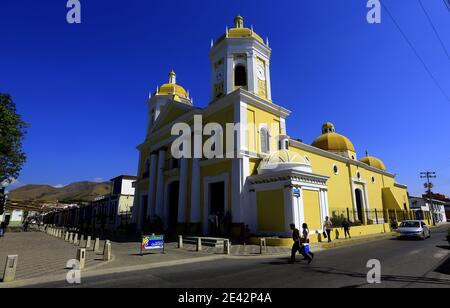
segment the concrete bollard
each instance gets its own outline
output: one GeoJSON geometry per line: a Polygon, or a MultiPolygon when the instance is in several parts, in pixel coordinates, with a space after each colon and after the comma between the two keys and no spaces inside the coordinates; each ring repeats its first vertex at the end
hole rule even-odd
{"type": "Polygon", "coordinates": [[[73,233],[69,233],[69,243],[73,243],[74,241],[74,234],[73,233]]]}
{"type": "Polygon", "coordinates": [[[225,239],[224,242],[224,254],[229,255],[230,255],[231,251],[231,244],[229,239],[225,239]]]}
{"type": "Polygon", "coordinates": [[[86,249],[91,247],[91,236],[87,236],[85,247],[86,249]]]}
{"type": "Polygon", "coordinates": [[[200,237],[198,238],[197,239],[196,251],[202,251],[202,241],[200,237]]]}
{"type": "Polygon", "coordinates": [[[94,242],[93,251],[96,252],[99,250],[100,242],[99,238],[96,238],[94,242]]]}
{"type": "Polygon", "coordinates": [[[64,239],[67,243],[69,240],[69,232],[66,231],[65,234],[64,239]]]}
{"type": "Polygon", "coordinates": [[[261,238],[260,241],[260,254],[262,254],[267,251],[266,240],[265,238],[261,238]]]}
{"type": "Polygon", "coordinates": [[[111,244],[109,240],[108,239],[105,243],[103,253],[103,261],[110,261],[111,259],[111,244]]]}
{"type": "Polygon", "coordinates": [[[78,233],[75,233],[74,236],[73,244],[76,245],[78,245],[79,244],[78,233]]]}
{"type": "Polygon", "coordinates": [[[85,266],[86,252],[85,248],[78,248],[77,251],[77,256],[76,258],[79,262],[79,268],[80,270],[84,269],[85,266]]]}
{"type": "Polygon", "coordinates": [[[183,248],[183,237],[180,235],[178,238],[178,248],[181,249],[183,248]]]}
{"type": "Polygon", "coordinates": [[[79,244],[81,247],[84,241],[84,234],[81,234],[80,237],[79,244]]]}
{"type": "Polygon", "coordinates": [[[5,267],[3,279],[3,282],[11,282],[15,280],[17,266],[18,260],[18,255],[8,255],[7,257],[7,261],[5,267]]]}

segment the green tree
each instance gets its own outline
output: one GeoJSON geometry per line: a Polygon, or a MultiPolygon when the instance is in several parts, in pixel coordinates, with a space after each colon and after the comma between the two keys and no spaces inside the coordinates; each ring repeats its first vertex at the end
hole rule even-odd
{"type": "Polygon", "coordinates": [[[22,120],[21,116],[16,111],[16,107],[10,95],[6,94],[0,93],[0,182],[18,178],[19,174],[26,159],[26,156],[22,148],[22,143],[28,127],[28,124],[22,120]]]}

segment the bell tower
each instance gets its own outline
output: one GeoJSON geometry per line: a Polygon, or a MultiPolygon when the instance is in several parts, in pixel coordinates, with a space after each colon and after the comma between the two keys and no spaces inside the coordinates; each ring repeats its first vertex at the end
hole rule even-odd
{"type": "Polygon", "coordinates": [[[269,47],[268,40],[264,41],[258,34],[253,31],[253,27],[249,28],[245,27],[243,17],[238,15],[234,20],[234,27],[229,29],[227,26],[225,33],[212,44],[209,55],[211,63],[211,102],[234,91],[241,88],[255,94],[264,99],[271,101],[270,74],[270,62],[271,50],[269,47]]]}

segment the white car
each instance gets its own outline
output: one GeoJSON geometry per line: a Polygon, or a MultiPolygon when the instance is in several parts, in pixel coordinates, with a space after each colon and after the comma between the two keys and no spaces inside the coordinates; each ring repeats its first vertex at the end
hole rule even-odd
{"type": "Polygon", "coordinates": [[[419,238],[424,240],[431,237],[431,233],[429,228],[428,227],[423,221],[417,220],[408,220],[401,222],[401,223],[397,231],[399,233],[399,237],[404,238],[408,237],[412,237],[419,238]]]}

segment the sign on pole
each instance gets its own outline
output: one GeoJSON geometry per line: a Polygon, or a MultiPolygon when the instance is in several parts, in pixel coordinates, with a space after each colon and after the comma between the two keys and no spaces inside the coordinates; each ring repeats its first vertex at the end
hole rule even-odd
{"type": "Polygon", "coordinates": [[[141,256],[145,251],[154,250],[162,250],[162,253],[165,253],[165,246],[164,235],[151,235],[147,236],[143,235],[141,243],[140,250],[141,256]]]}

